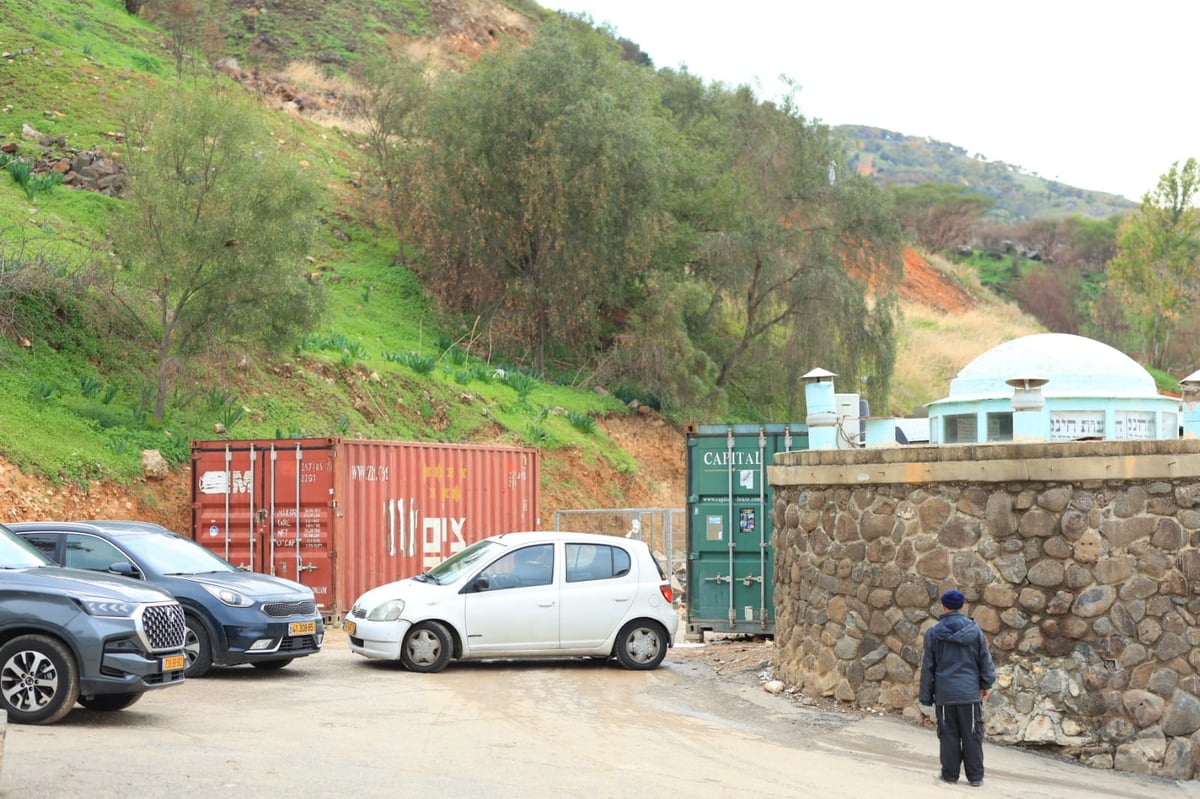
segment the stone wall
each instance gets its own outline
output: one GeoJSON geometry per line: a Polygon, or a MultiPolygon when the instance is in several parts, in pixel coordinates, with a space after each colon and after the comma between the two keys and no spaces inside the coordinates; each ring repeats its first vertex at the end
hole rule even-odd
{"type": "Polygon", "coordinates": [[[767,474],[774,489],[776,676],[811,693],[920,721],[917,699],[923,633],[938,619],[940,593],[953,586],[967,595],[966,611],[986,633],[999,678],[984,708],[990,741],[1049,748],[1094,766],[1187,779],[1200,776],[1200,626],[1200,440],[1173,441],[1004,444],[794,452],[777,455],[767,474]]]}

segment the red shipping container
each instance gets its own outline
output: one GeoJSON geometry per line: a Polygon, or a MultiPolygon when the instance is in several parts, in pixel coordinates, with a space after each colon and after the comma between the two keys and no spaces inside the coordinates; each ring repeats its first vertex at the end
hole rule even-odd
{"type": "Polygon", "coordinates": [[[312,587],[323,614],[334,622],[344,617],[357,597],[370,588],[420,573],[480,539],[503,532],[540,529],[540,451],[532,448],[322,438],[192,442],[192,534],[195,540],[237,566],[294,580],[312,587]]]}

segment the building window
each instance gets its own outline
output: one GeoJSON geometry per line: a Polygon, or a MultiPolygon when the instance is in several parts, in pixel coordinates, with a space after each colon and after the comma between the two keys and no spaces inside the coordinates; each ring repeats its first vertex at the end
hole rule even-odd
{"type": "Polygon", "coordinates": [[[993,412],[987,414],[987,442],[1005,442],[1013,440],[1013,412],[993,412]]]}
{"type": "Polygon", "coordinates": [[[977,425],[978,421],[975,413],[969,414],[956,414],[943,417],[943,443],[949,444],[964,443],[978,443],[977,425]]]}

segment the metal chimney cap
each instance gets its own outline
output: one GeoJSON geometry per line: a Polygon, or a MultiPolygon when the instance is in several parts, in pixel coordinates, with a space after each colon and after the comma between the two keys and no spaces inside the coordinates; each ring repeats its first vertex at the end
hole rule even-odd
{"type": "Polygon", "coordinates": [[[837,374],[822,368],[818,367],[801,376],[804,380],[814,380],[819,381],[839,376],[837,374]]]}
{"type": "Polygon", "coordinates": [[[1013,378],[1005,381],[1006,384],[1014,388],[1028,390],[1036,390],[1050,381],[1044,378],[1031,378],[1013,378]]]}

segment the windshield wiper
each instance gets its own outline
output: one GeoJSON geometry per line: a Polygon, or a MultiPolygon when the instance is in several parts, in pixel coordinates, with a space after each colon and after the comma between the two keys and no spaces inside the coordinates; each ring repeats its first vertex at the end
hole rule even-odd
{"type": "Polygon", "coordinates": [[[431,582],[435,584],[440,584],[439,580],[433,576],[430,570],[427,570],[422,573],[414,577],[413,579],[425,582],[431,582]]]}

